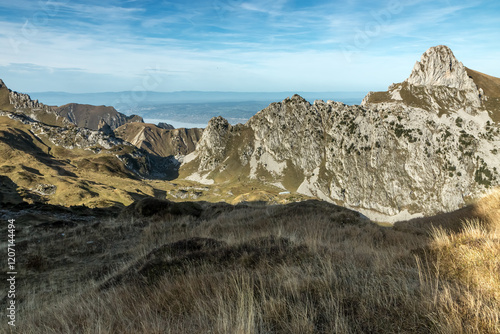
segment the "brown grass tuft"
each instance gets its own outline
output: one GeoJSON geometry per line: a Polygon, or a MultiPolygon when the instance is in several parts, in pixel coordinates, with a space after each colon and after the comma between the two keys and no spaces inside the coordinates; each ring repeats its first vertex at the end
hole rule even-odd
{"type": "MultiPolygon", "coordinates": [[[[101,219],[99,223],[77,221],[76,226],[56,226],[44,229],[21,226],[26,241],[20,245],[24,283],[18,287],[18,332],[27,333],[484,333],[499,333],[499,239],[492,231],[498,200],[495,194],[479,202],[473,208],[488,220],[470,220],[459,229],[438,228],[447,224],[436,221],[433,227],[414,224],[410,229],[382,227],[362,219],[354,212],[318,201],[271,206],[260,204],[237,205],[199,203],[200,215],[164,214],[141,215],[138,209],[117,219],[101,219]],[[41,240],[35,246],[28,240],[41,240]]],[[[155,202],[147,205],[162,212],[171,204],[155,202]]],[[[8,332],[7,324],[0,324],[1,331],[8,332]]]]}

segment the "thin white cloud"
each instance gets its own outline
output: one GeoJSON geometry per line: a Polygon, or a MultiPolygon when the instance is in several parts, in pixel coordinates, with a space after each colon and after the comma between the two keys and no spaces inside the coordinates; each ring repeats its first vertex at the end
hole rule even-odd
{"type": "Polygon", "coordinates": [[[285,6],[286,6],[287,0],[277,0],[272,2],[259,0],[254,1],[244,2],[239,6],[243,9],[249,11],[259,12],[267,14],[273,16],[283,15],[285,6]]]}
{"type": "MultiPolygon", "coordinates": [[[[188,11],[189,3],[180,4],[176,11],[164,16],[144,17],[141,7],[123,8],[116,5],[97,5],[89,6],[67,2],[59,5],[59,14],[68,14],[44,25],[38,25],[29,35],[23,32],[24,20],[0,22],[0,65],[25,63],[34,66],[13,66],[12,76],[16,69],[46,74],[48,68],[62,78],[66,70],[85,80],[108,78],[105,82],[114,83],[114,90],[128,90],[142,77],[147,68],[155,68],[167,77],[159,90],[314,90],[342,90],[355,89],[356,82],[363,87],[384,88],[391,83],[405,78],[414,62],[429,47],[435,44],[447,44],[474,46],[478,50],[495,49],[491,42],[499,32],[494,26],[495,19],[484,12],[482,18],[473,17],[469,20],[480,20],[472,29],[440,29],[439,26],[453,26],[454,22],[450,18],[465,12],[478,3],[446,6],[427,1],[413,2],[397,14],[380,24],[380,34],[371,37],[367,44],[356,48],[357,53],[351,61],[347,60],[341,48],[353,44],[358,33],[363,32],[367,24],[376,20],[370,10],[352,12],[353,3],[336,6],[332,3],[295,10],[283,0],[272,4],[262,1],[227,1],[225,9],[232,15],[213,16],[214,11],[224,12],[215,5],[188,11]],[[140,25],[141,33],[137,32],[127,23],[132,20],[140,25]],[[73,16],[93,19],[79,19],[70,22],[64,20],[73,16]],[[109,17],[109,19],[95,24],[93,18],[109,17]],[[432,34],[426,35],[426,29],[433,29],[432,34]],[[163,31],[163,36],[150,31],[163,31]]],[[[476,63],[487,58],[484,64],[490,67],[496,66],[491,55],[499,55],[497,51],[477,58],[476,63]]],[[[71,82],[72,87],[90,85],[83,82],[71,82]]],[[[473,52],[462,53],[467,57],[472,57],[473,52]]],[[[488,73],[488,67],[477,69],[488,73]]],[[[68,87],[68,83],[61,83],[61,87],[68,87]]]]}

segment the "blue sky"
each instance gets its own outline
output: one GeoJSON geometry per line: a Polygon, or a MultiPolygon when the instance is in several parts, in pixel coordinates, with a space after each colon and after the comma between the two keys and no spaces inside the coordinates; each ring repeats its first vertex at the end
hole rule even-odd
{"type": "Polygon", "coordinates": [[[469,67],[500,78],[500,42],[500,1],[401,0],[373,1],[216,0],[200,1],[78,0],[42,1],[20,0],[13,1],[1,0],[0,7],[0,76],[10,88],[23,92],[62,91],[77,93],[134,90],[175,91],[186,90],[221,91],[357,91],[384,90],[393,82],[399,82],[408,77],[414,64],[425,50],[434,45],[443,44],[450,46],[459,60],[469,67]]]}

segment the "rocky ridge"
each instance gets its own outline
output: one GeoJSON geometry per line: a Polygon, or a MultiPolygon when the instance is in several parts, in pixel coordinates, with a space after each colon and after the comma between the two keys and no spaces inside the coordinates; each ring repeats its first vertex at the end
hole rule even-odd
{"type": "Polygon", "coordinates": [[[4,97],[5,101],[0,105],[4,108],[24,114],[32,119],[37,120],[46,124],[56,126],[66,126],[72,124],[82,128],[86,128],[92,130],[100,130],[102,129],[110,134],[109,129],[113,130],[124,124],[132,122],[143,122],[142,117],[135,115],[127,116],[117,111],[114,107],[97,106],[73,103],[58,107],[45,105],[37,100],[32,100],[28,94],[19,93],[8,89],[3,81],[0,82],[0,89],[5,91],[2,95],[8,95],[8,101],[4,97]]]}
{"type": "Polygon", "coordinates": [[[388,92],[369,93],[360,106],[350,106],[331,101],[316,101],[312,104],[297,95],[278,103],[274,103],[254,116],[244,125],[232,126],[221,117],[212,119],[205,130],[196,151],[187,156],[180,174],[192,180],[208,183],[230,179],[236,175],[280,186],[284,189],[314,196],[356,209],[375,220],[390,221],[422,214],[428,215],[461,207],[471,198],[500,183],[500,129],[484,102],[488,98],[470,77],[462,63],[458,62],[449,48],[438,46],[428,50],[416,64],[409,78],[402,83],[390,85],[388,92]]]}
{"type": "Polygon", "coordinates": [[[72,103],[62,106],[53,108],[53,110],[56,114],[69,120],[73,124],[79,127],[82,127],[94,130],[99,130],[107,124],[111,130],[113,130],[129,122],[136,122],[143,123],[142,117],[135,115],[127,116],[117,111],[114,107],[108,106],[96,106],[83,104],[72,103]]]}
{"type": "Polygon", "coordinates": [[[31,133],[42,141],[47,140],[53,144],[70,150],[77,149],[82,149],[90,151],[97,155],[101,153],[110,153],[115,155],[128,169],[139,177],[156,179],[171,178],[176,175],[180,164],[175,157],[161,157],[153,156],[146,151],[136,147],[129,143],[121,139],[103,132],[75,126],[72,123],[67,126],[55,126],[46,124],[30,117],[24,113],[12,112],[4,110],[0,110],[0,116],[5,116],[9,118],[31,127],[31,133]]]}

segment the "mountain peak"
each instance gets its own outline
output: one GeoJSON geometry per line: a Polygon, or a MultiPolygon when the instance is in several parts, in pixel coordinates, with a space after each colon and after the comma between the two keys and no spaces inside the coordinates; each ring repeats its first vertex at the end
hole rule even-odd
{"type": "Polygon", "coordinates": [[[429,48],[421,57],[421,61],[417,61],[410,76],[405,82],[417,86],[445,86],[462,90],[477,90],[476,86],[473,80],[469,77],[463,64],[457,60],[450,48],[444,45],[440,45],[429,48]]]}

